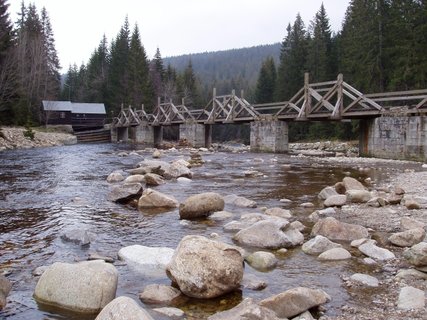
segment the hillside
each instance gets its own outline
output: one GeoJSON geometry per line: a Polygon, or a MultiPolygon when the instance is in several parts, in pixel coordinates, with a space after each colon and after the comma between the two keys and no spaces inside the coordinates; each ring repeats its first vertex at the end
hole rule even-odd
{"type": "Polygon", "coordinates": [[[238,90],[243,89],[248,93],[255,87],[259,72],[262,63],[267,57],[272,56],[277,64],[278,63],[280,54],[280,43],[263,45],[245,48],[220,51],[181,55],[182,56],[168,57],[163,59],[166,67],[169,64],[179,71],[183,71],[188,65],[190,60],[194,71],[200,81],[204,93],[211,92],[214,85],[217,89],[219,94],[223,93],[227,93],[232,89],[238,90]]]}

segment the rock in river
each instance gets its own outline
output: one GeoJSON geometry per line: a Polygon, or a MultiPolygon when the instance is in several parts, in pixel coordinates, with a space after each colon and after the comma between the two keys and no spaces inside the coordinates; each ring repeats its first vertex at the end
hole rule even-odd
{"type": "Polygon", "coordinates": [[[35,299],[39,302],[78,312],[87,313],[97,313],[111,301],[115,298],[118,278],[118,273],[115,267],[98,259],[97,261],[90,261],[73,264],[57,262],[50,266],[41,276],[36,286],[34,294],[35,299]]]}
{"type": "Polygon", "coordinates": [[[425,230],[422,228],[416,228],[393,234],[388,238],[391,243],[397,246],[404,247],[410,247],[416,244],[421,242],[425,238],[426,234],[425,230]]]}
{"type": "Polygon", "coordinates": [[[255,208],[257,205],[258,204],[254,201],[241,196],[239,196],[232,194],[233,195],[228,195],[224,197],[224,199],[225,203],[233,205],[238,207],[251,208],[255,208]]]}
{"type": "Polygon", "coordinates": [[[318,259],[322,261],[329,261],[346,260],[351,258],[351,256],[350,252],[343,248],[333,248],[326,251],[325,251],[318,256],[318,259]]]}
{"type": "Polygon", "coordinates": [[[244,319],[257,320],[279,320],[279,319],[272,310],[258,305],[252,298],[245,298],[240,304],[233,308],[229,310],[223,311],[215,314],[209,317],[208,320],[240,320],[244,319]]]}
{"type": "Polygon", "coordinates": [[[367,240],[357,248],[366,255],[371,258],[382,261],[390,260],[395,258],[395,255],[390,251],[384,248],[383,248],[376,246],[376,241],[374,240],[367,240]]]}
{"type": "Polygon", "coordinates": [[[121,203],[125,203],[135,199],[138,199],[141,195],[143,191],[143,186],[139,183],[129,183],[131,184],[126,184],[115,186],[112,188],[108,198],[111,201],[121,203]]]}
{"type": "Polygon", "coordinates": [[[322,290],[302,287],[297,287],[263,300],[260,303],[261,306],[268,308],[274,311],[277,317],[282,318],[290,318],[308,310],[309,309],[318,306],[327,302],[330,300],[330,296],[322,290]]]}
{"type": "Polygon", "coordinates": [[[96,318],[95,320],[154,320],[148,313],[148,312],[143,309],[132,299],[128,297],[122,296],[115,299],[105,306],[96,318]]]}
{"type": "Polygon", "coordinates": [[[406,250],[405,251],[403,255],[411,264],[417,267],[420,267],[427,266],[427,243],[425,242],[421,242],[417,244],[406,250]]]}
{"type": "Polygon", "coordinates": [[[246,260],[253,268],[261,270],[265,270],[270,269],[275,267],[277,263],[277,258],[276,260],[275,255],[269,252],[262,251],[258,251],[253,253],[246,258],[246,260]]]}
{"type": "Polygon", "coordinates": [[[6,276],[0,275],[0,310],[2,310],[6,305],[7,301],[6,299],[12,287],[12,286],[11,282],[5,277],[6,276]]]}
{"type": "Polygon", "coordinates": [[[139,295],[140,300],[145,303],[150,304],[155,304],[170,305],[176,299],[181,296],[181,292],[177,289],[171,286],[165,285],[155,284],[147,285],[139,295]]]}
{"type": "Polygon", "coordinates": [[[167,208],[177,208],[179,204],[177,200],[174,197],[166,195],[150,188],[147,188],[142,194],[138,202],[138,208],[143,209],[167,208]]]}
{"type": "Polygon", "coordinates": [[[346,195],[343,195],[339,194],[337,195],[333,195],[327,198],[324,202],[324,206],[327,207],[340,207],[346,204],[347,200],[347,199],[346,195]]]}
{"type": "Polygon", "coordinates": [[[217,193],[209,192],[198,194],[188,197],[179,207],[179,213],[181,219],[193,219],[207,216],[212,213],[218,211],[222,211],[224,208],[224,199],[217,193]]]}
{"type": "Polygon", "coordinates": [[[271,249],[288,248],[296,246],[303,243],[304,237],[302,233],[297,230],[291,228],[287,228],[289,222],[283,219],[280,219],[284,221],[272,220],[262,220],[246,228],[239,231],[233,238],[237,243],[248,246],[271,249]]]}
{"type": "Polygon", "coordinates": [[[139,245],[131,245],[123,248],[119,250],[118,255],[120,259],[126,261],[129,266],[133,269],[140,273],[151,276],[161,276],[165,274],[165,270],[167,265],[171,260],[174,253],[174,249],[169,248],[165,247],[150,247],[139,245]]]}
{"type": "Polygon", "coordinates": [[[240,252],[234,247],[227,244],[205,238],[201,236],[185,236],[180,242],[170,263],[167,267],[167,275],[173,282],[177,284],[180,290],[187,296],[204,299],[217,297],[234,290],[238,289],[243,276],[243,258],[240,252]]]}
{"type": "Polygon", "coordinates": [[[327,218],[319,220],[314,226],[312,230],[312,235],[321,235],[326,237],[331,240],[340,241],[350,241],[368,237],[369,235],[368,230],[362,226],[351,224],[341,222],[336,219],[332,217],[327,217],[327,218]]]}
{"type": "Polygon", "coordinates": [[[302,245],[302,251],[307,254],[316,255],[318,255],[330,249],[343,247],[340,244],[332,242],[327,238],[323,236],[320,235],[319,234],[302,245]]]}

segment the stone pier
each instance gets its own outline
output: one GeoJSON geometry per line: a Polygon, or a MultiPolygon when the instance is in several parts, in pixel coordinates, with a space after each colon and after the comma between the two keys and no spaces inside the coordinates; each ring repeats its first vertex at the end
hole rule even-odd
{"type": "Polygon", "coordinates": [[[150,126],[146,123],[143,123],[133,128],[135,131],[135,135],[134,139],[136,143],[143,143],[149,145],[154,145],[154,127],[150,126]]]}
{"type": "Polygon", "coordinates": [[[191,123],[185,123],[179,125],[179,140],[186,140],[190,146],[197,148],[206,146],[208,142],[212,140],[211,136],[212,128],[205,128],[205,124],[191,123]]]}
{"type": "Polygon", "coordinates": [[[427,120],[425,116],[385,116],[373,119],[361,120],[360,125],[360,130],[359,151],[362,156],[369,156],[383,158],[427,161],[427,120]]]}
{"type": "Polygon", "coordinates": [[[265,152],[282,153],[288,151],[288,125],[285,121],[271,120],[265,120],[261,121],[257,121],[251,122],[250,143],[251,151],[258,152],[265,152]]]}
{"type": "Polygon", "coordinates": [[[124,141],[125,142],[129,140],[129,128],[127,127],[112,127],[111,130],[111,141],[114,142],[124,141]]]}

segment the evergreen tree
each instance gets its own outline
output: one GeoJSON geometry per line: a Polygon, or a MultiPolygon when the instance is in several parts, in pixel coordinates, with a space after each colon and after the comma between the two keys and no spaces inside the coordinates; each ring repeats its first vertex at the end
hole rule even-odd
{"type": "Polygon", "coordinates": [[[326,13],[323,3],[310,24],[310,33],[311,35],[308,47],[307,70],[310,74],[311,81],[315,82],[319,82],[331,80],[335,77],[333,67],[334,60],[332,48],[332,37],[330,28],[329,19],[326,13]]]}
{"type": "Polygon", "coordinates": [[[87,83],[88,89],[86,97],[87,101],[85,102],[92,102],[99,103],[106,102],[107,98],[108,72],[109,68],[109,64],[110,58],[106,36],[104,35],[97,48],[91,56],[87,65],[87,83]]]}
{"type": "MultiPolygon", "coordinates": [[[[165,101],[166,101],[170,100],[175,101],[179,98],[178,95],[178,90],[181,88],[178,88],[178,76],[176,70],[169,64],[165,71],[164,82],[163,97],[165,101]]],[[[176,102],[180,104],[180,101],[176,102]]]]}
{"type": "Polygon", "coordinates": [[[304,80],[304,75],[306,63],[308,39],[304,24],[300,15],[298,14],[292,27],[288,24],[287,31],[287,35],[282,43],[280,62],[278,70],[275,96],[277,101],[290,99],[303,86],[304,80]]]}
{"type": "Polygon", "coordinates": [[[9,5],[6,0],[0,0],[0,123],[11,123],[12,114],[12,107],[17,97],[16,84],[16,77],[15,72],[16,66],[16,62],[13,58],[13,30],[8,11],[9,5]]]}
{"type": "Polygon", "coordinates": [[[180,87],[181,91],[180,93],[182,98],[184,98],[186,106],[190,108],[200,105],[201,101],[200,102],[200,97],[198,81],[194,73],[191,60],[189,60],[187,67],[181,76],[181,83],[180,87]]]}
{"type": "Polygon", "coordinates": [[[277,74],[275,65],[273,57],[268,57],[263,63],[260,72],[255,91],[255,103],[266,103],[274,101],[274,92],[277,74]]]}
{"type": "Polygon", "coordinates": [[[143,104],[150,107],[152,106],[154,96],[149,75],[149,65],[145,50],[141,43],[139,30],[136,24],[131,37],[129,53],[129,82],[130,104],[135,107],[139,108],[143,104]]]}
{"type": "Polygon", "coordinates": [[[340,39],[341,48],[340,67],[341,71],[349,82],[363,92],[379,92],[384,91],[386,80],[384,69],[386,62],[384,49],[385,43],[385,32],[384,27],[387,11],[386,0],[380,0],[371,1],[361,0],[352,0],[346,12],[340,39]]]}
{"type": "Polygon", "coordinates": [[[160,50],[158,47],[157,49],[153,59],[150,63],[149,67],[150,71],[150,77],[152,82],[154,93],[156,98],[164,96],[163,95],[163,89],[164,71],[165,73],[163,60],[161,56],[160,50]]]}
{"type": "Polygon", "coordinates": [[[426,54],[427,50],[427,4],[425,1],[405,0],[390,0],[390,6],[387,27],[387,46],[386,51],[388,60],[389,80],[388,88],[392,90],[403,90],[423,88],[427,86],[427,58],[426,54]]]}
{"type": "Polygon", "coordinates": [[[108,89],[109,95],[107,103],[110,108],[116,115],[120,109],[121,105],[128,106],[130,102],[129,95],[129,59],[130,37],[130,32],[128,18],[126,17],[124,24],[116,38],[111,45],[111,58],[109,70],[109,84],[108,89]]]}

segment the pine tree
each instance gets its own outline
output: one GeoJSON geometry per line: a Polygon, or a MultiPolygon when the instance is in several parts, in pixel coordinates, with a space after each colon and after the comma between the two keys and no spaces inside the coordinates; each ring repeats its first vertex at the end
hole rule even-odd
{"type": "Polygon", "coordinates": [[[107,98],[108,73],[110,57],[109,53],[107,40],[105,35],[104,35],[97,48],[91,56],[87,65],[87,79],[88,89],[86,99],[88,100],[85,102],[94,102],[99,103],[106,102],[107,98]]]}
{"type": "Polygon", "coordinates": [[[181,97],[185,100],[185,105],[190,108],[198,106],[201,103],[199,89],[199,85],[193,69],[191,59],[190,59],[186,68],[181,76],[181,89],[180,93],[181,97]]]}
{"type": "Polygon", "coordinates": [[[153,87],[154,93],[156,97],[162,97],[163,95],[163,89],[164,71],[165,73],[163,60],[161,56],[160,50],[161,49],[157,48],[156,52],[149,66],[150,72],[150,76],[153,87]]]}
{"type": "Polygon", "coordinates": [[[142,104],[151,107],[153,103],[154,96],[149,76],[149,65],[145,50],[141,42],[139,30],[136,24],[131,37],[129,53],[129,82],[130,104],[135,107],[141,107],[142,104]]]}
{"type": "Polygon", "coordinates": [[[341,52],[340,63],[340,70],[349,82],[363,92],[379,92],[384,91],[387,80],[385,76],[385,66],[386,62],[385,55],[385,31],[384,27],[387,10],[386,0],[380,0],[369,1],[363,0],[352,0],[346,12],[343,28],[340,37],[341,52]]]}
{"type": "Polygon", "coordinates": [[[274,99],[274,93],[277,74],[275,65],[273,57],[268,57],[263,63],[260,72],[255,91],[255,103],[263,103],[272,102],[274,99]]]}
{"type": "Polygon", "coordinates": [[[292,27],[288,24],[287,31],[287,35],[282,43],[280,62],[278,70],[275,97],[277,101],[290,99],[303,86],[304,80],[304,74],[306,65],[307,49],[308,39],[304,24],[300,15],[298,14],[292,27]]]}
{"type": "Polygon", "coordinates": [[[128,106],[130,102],[129,95],[129,58],[130,36],[130,32],[128,18],[126,17],[124,24],[116,38],[111,45],[111,58],[109,70],[109,82],[108,91],[109,93],[108,104],[115,114],[117,114],[120,109],[121,105],[128,106]]]}
{"type": "Polygon", "coordinates": [[[12,119],[12,107],[17,97],[16,82],[16,68],[17,66],[16,61],[13,56],[14,43],[13,42],[13,30],[8,11],[9,5],[6,0],[0,0],[0,123],[11,123],[12,119]]]}
{"type": "Polygon", "coordinates": [[[326,13],[323,3],[310,24],[310,33],[311,35],[308,47],[307,70],[310,74],[311,81],[318,82],[330,80],[334,77],[333,70],[332,42],[332,37],[330,28],[329,19],[326,13]]]}

